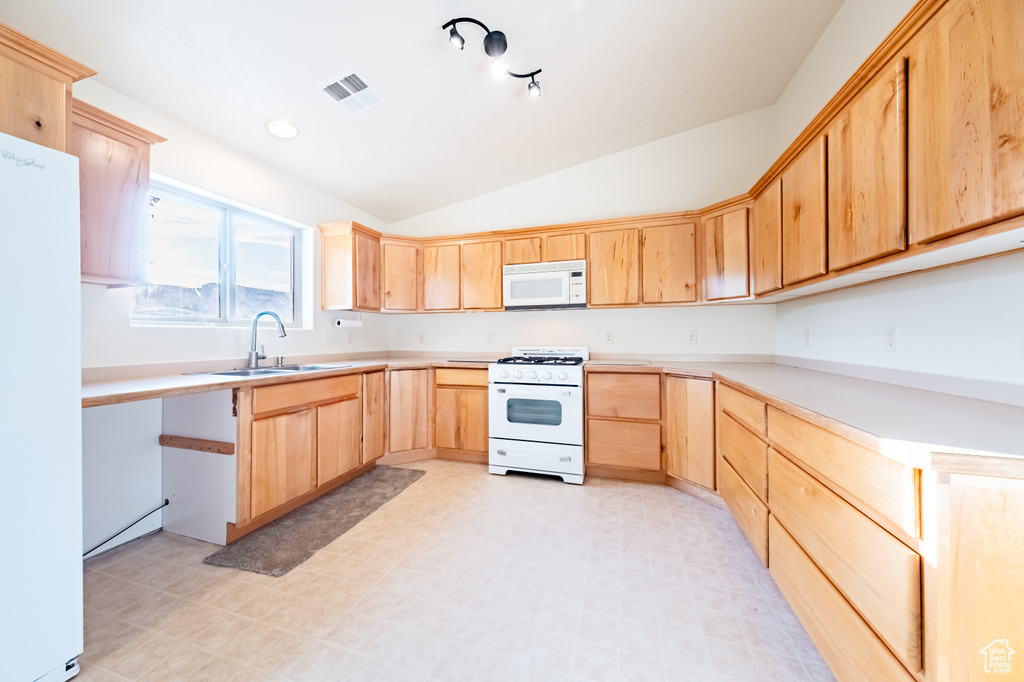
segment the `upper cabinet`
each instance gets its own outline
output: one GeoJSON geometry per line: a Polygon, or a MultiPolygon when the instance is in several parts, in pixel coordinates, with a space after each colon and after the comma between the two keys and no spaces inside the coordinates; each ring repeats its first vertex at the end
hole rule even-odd
{"type": "Polygon", "coordinates": [[[697,301],[696,250],[695,242],[696,224],[692,222],[677,224],[655,225],[642,228],[641,238],[642,286],[642,299],[644,303],[676,303],[693,302],[697,301]]]}
{"type": "Polygon", "coordinates": [[[571,260],[581,260],[586,259],[586,234],[582,232],[564,233],[548,235],[544,240],[544,262],[552,262],[571,260]]]}
{"type": "Polygon", "coordinates": [[[588,266],[589,294],[588,305],[593,307],[600,306],[611,306],[634,305],[639,304],[639,228],[634,228],[597,231],[589,233],[589,248],[590,256],[588,266]]]}
{"type": "Polygon", "coordinates": [[[763,192],[755,199],[752,207],[750,233],[752,294],[759,295],[782,288],[782,181],[779,177],[763,192]]]}
{"type": "Polygon", "coordinates": [[[541,247],[543,237],[532,237],[508,239],[505,242],[505,257],[504,264],[509,265],[520,264],[537,263],[543,261],[541,247]]]}
{"type": "Polygon", "coordinates": [[[381,239],[382,263],[382,298],[381,309],[385,311],[414,311],[418,309],[419,273],[419,248],[417,244],[381,239]]]}
{"type": "Polygon", "coordinates": [[[69,151],[72,83],[95,74],[93,70],[60,54],[5,25],[0,24],[0,132],[4,133],[61,151],[69,151]]]}
{"type": "Polygon", "coordinates": [[[498,240],[491,241],[464,243],[462,247],[461,274],[462,308],[469,310],[489,310],[501,309],[503,305],[502,294],[502,242],[498,240]]]}
{"type": "Polygon", "coordinates": [[[839,270],[892,254],[906,248],[906,76],[905,62],[902,55],[881,72],[834,120],[827,133],[828,155],[828,260],[830,271],[839,270]]]}
{"type": "Polygon", "coordinates": [[[826,216],[826,143],[824,137],[819,137],[810,144],[782,174],[782,252],[783,284],[788,286],[827,273],[826,238],[827,231],[826,216]]]}
{"type": "Polygon", "coordinates": [[[911,43],[908,50],[909,72],[909,188],[910,242],[927,242],[1024,213],[1024,12],[1024,4],[1018,0],[951,0],[911,43]]]}
{"type": "Polygon", "coordinates": [[[748,209],[744,207],[735,209],[704,219],[705,296],[708,301],[745,297],[749,295],[748,238],[748,209]]]}
{"type": "Polygon", "coordinates": [[[147,284],[148,247],[149,165],[151,146],[166,139],[76,99],[72,107],[72,134],[68,151],[79,158],[81,225],[81,281],[116,286],[136,286],[147,284]]]}
{"type": "Polygon", "coordinates": [[[460,283],[461,261],[459,243],[423,246],[423,310],[460,310],[460,283]]]}
{"type": "Polygon", "coordinates": [[[318,225],[321,232],[322,293],[321,308],[325,310],[349,310],[380,311],[380,233],[352,221],[345,221],[318,225]]]}

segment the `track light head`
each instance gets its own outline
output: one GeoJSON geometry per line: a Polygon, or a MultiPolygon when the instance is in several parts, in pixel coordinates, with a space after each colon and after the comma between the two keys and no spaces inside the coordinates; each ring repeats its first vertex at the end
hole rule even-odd
{"type": "Polygon", "coordinates": [[[500,31],[492,31],[487,33],[483,42],[485,53],[494,59],[500,58],[507,51],[507,41],[504,33],[500,31]]]}
{"type": "Polygon", "coordinates": [[[464,49],[465,40],[458,32],[456,26],[452,25],[449,38],[450,42],[457,48],[460,50],[464,49]]]}
{"type": "Polygon", "coordinates": [[[535,79],[531,79],[531,81],[528,86],[528,92],[531,97],[541,97],[541,89],[539,83],[535,79]]]}

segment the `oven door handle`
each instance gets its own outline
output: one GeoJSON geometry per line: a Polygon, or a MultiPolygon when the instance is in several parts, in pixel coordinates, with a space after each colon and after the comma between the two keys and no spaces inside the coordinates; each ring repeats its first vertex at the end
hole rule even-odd
{"type": "MultiPolygon", "coordinates": [[[[514,388],[500,388],[494,388],[495,393],[507,395],[510,398],[526,398],[547,399],[549,400],[556,399],[560,396],[572,396],[575,391],[571,388],[550,387],[550,390],[525,390],[514,388]]],[[[578,391],[580,390],[577,386],[574,390],[578,391]]]]}

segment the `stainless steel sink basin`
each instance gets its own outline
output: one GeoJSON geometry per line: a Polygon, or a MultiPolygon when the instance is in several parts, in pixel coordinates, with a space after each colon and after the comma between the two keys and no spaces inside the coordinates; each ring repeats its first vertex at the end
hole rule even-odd
{"type": "Polygon", "coordinates": [[[230,370],[211,372],[206,373],[211,375],[244,377],[255,376],[282,375],[323,370],[340,369],[351,367],[351,365],[341,364],[306,364],[302,365],[290,365],[253,368],[243,368],[230,370]]]}

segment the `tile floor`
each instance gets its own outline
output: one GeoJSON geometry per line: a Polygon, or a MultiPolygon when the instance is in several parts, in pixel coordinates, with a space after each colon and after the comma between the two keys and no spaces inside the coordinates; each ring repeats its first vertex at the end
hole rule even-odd
{"type": "Polygon", "coordinates": [[[588,479],[582,488],[541,477],[487,475],[484,466],[434,460],[407,465],[428,471],[423,478],[298,568],[280,579],[200,563],[217,547],[162,531],[85,562],[85,650],[79,682],[228,680],[313,682],[319,680],[481,682],[570,680],[667,682],[748,680],[797,682],[833,679],[820,656],[728,513],[665,486],[588,479]]]}

